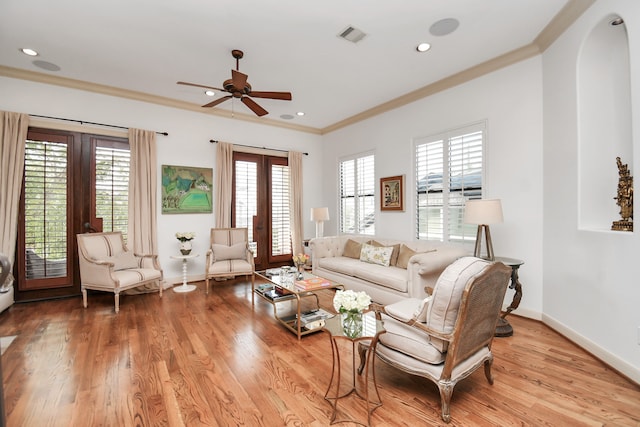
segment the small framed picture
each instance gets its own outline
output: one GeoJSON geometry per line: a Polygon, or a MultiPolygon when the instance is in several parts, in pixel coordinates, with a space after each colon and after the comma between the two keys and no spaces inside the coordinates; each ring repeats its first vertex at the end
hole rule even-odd
{"type": "Polygon", "coordinates": [[[380,195],[381,211],[404,211],[404,175],[396,176],[382,178],[380,180],[380,195]]]}

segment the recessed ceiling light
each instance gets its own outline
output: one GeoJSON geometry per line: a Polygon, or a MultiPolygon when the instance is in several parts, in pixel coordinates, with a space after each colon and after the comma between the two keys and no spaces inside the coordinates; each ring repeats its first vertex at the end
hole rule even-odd
{"type": "Polygon", "coordinates": [[[279,117],[285,120],[290,120],[294,118],[294,116],[289,114],[284,114],[279,117]]]}
{"type": "Polygon", "coordinates": [[[37,56],[38,54],[38,52],[32,49],[28,48],[21,48],[20,51],[25,54],[29,56],[37,56]]]}
{"type": "Polygon", "coordinates": [[[428,43],[420,43],[416,48],[417,51],[420,52],[424,52],[428,51],[431,47],[432,46],[428,43]]]}
{"type": "Polygon", "coordinates": [[[298,117],[299,116],[304,116],[305,114],[304,112],[300,111],[296,113],[298,117]]]}
{"type": "Polygon", "coordinates": [[[618,17],[619,18],[613,19],[610,23],[610,25],[615,26],[621,25],[625,22],[624,21],[622,18],[618,17]]]}
{"type": "Polygon", "coordinates": [[[210,89],[204,92],[206,95],[211,97],[215,96],[215,91],[214,91],[210,89]]]}

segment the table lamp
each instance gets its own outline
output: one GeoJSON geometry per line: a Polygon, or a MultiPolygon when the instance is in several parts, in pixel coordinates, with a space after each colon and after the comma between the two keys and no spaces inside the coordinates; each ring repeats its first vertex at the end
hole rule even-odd
{"type": "Polygon", "coordinates": [[[476,257],[481,257],[481,253],[482,235],[484,230],[487,252],[487,259],[491,261],[495,260],[489,226],[489,224],[503,223],[503,215],[500,199],[483,199],[481,200],[468,200],[465,205],[464,223],[478,224],[474,255],[476,257]]]}
{"type": "Polygon", "coordinates": [[[311,208],[311,220],[316,222],[316,238],[323,237],[323,222],[329,220],[329,214],[328,207],[321,207],[317,208],[311,208]]]}

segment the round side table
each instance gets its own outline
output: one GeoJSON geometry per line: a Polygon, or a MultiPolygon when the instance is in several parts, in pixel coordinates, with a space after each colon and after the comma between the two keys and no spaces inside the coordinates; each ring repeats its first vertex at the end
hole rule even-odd
{"type": "Polygon", "coordinates": [[[343,328],[341,315],[339,314],[325,320],[324,330],[330,333],[333,360],[332,375],[324,398],[332,404],[333,412],[330,424],[349,421],[357,424],[370,426],[371,415],[382,403],[377,387],[374,365],[376,347],[379,335],[385,332],[382,321],[376,319],[374,311],[363,314],[363,330],[358,336],[352,337],[345,334],[343,328]],[[367,410],[367,424],[354,420],[336,420],[337,414],[337,404],[339,400],[348,396],[355,393],[358,397],[366,402],[367,410]],[[349,390],[341,392],[341,361],[338,343],[340,339],[351,343],[351,369],[351,381],[349,390]],[[364,396],[356,385],[356,361],[357,351],[356,346],[363,341],[369,345],[365,355],[364,374],[364,396]],[[377,401],[371,401],[369,394],[369,370],[371,373],[377,401]]]}
{"type": "Polygon", "coordinates": [[[174,292],[184,293],[193,291],[197,288],[196,285],[188,285],[187,278],[187,260],[193,258],[198,257],[200,254],[191,254],[187,255],[173,255],[169,258],[182,260],[182,264],[183,282],[181,286],[173,287],[174,292]]]}

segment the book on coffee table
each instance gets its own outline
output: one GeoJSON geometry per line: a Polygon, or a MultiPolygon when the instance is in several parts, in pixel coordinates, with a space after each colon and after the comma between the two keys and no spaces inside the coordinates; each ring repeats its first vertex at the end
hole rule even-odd
{"type": "Polygon", "coordinates": [[[298,280],[294,281],[296,288],[307,291],[310,291],[324,288],[325,287],[331,286],[331,282],[329,280],[319,277],[313,277],[315,278],[310,278],[302,280],[298,280]]]}

